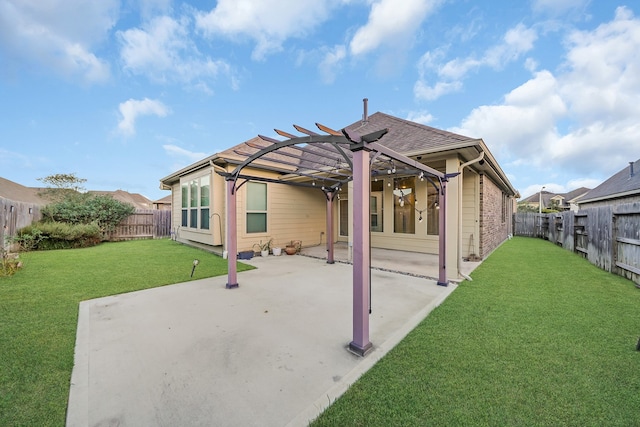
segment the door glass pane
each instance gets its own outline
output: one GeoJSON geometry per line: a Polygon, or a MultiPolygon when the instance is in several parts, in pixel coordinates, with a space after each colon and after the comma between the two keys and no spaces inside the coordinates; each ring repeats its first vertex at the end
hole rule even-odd
{"type": "Polygon", "coordinates": [[[394,180],[395,188],[393,192],[394,206],[394,233],[415,234],[415,177],[408,178],[398,178],[394,180]]]}
{"type": "Polygon", "coordinates": [[[427,235],[439,235],[439,199],[437,190],[429,184],[427,194],[427,235]]]}
{"type": "Polygon", "coordinates": [[[348,229],[349,231],[348,222],[348,215],[349,217],[348,208],[348,200],[344,199],[340,199],[339,204],[339,232],[340,236],[348,236],[348,229]]]}

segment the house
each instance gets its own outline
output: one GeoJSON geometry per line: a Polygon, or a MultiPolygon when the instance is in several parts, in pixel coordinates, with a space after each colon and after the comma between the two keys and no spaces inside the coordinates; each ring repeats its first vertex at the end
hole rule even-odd
{"type": "MultiPolygon", "coordinates": [[[[352,244],[354,195],[349,150],[335,149],[330,145],[287,145],[265,137],[255,138],[203,159],[161,179],[161,188],[172,190],[172,222],[176,239],[197,246],[205,245],[219,252],[224,249],[228,192],[224,179],[235,179],[237,250],[251,250],[256,243],[272,237],[279,246],[291,240],[300,240],[303,246],[322,245],[328,241],[352,244]],[[230,176],[240,164],[243,170],[239,176],[230,176]]],[[[408,160],[403,164],[383,155],[372,155],[370,185],[369,222],[372,247],[437,254],[439,250],[439,212],[444,183],[436,175],[444,178],[446,185],[446,257],[448,266],[458,266],[463,258],[484,258],[512,234],[513,200],[519,196],[482,139],[471,138],[402,119],[379,112],[368,117],[365,106],[364,118],[346,127],[345,131],[364,135],[380,133],[379,146],[401,155],[408,160]],[[433,171],[431,175],[422,173],[421,168],[433,171]]],[[[314,132],[296,126],[297,131],[319,140],[323,138],[314,132]]],[[[318,124],[321,130],[336,138],[343,138],[340,133],[318,124]]],[[[448,273],[451,278],[459,278],[458,268],[449,268],[448,273]]],[[[282,131],[275,131],[288,139],[296,136],[282,131]]]]}
{"type": "Polygon", "coordinates": [[[522,200],[518,203],[520,206],[524,206],[538,210],[540,207],[540,201],[542,201],[542,209],[551,209],[561,211],[565,211],[569,210],[574,211],[578,211],[578,202],[590,189],[583,187],[582,187],[566,193],[554,193],[546,191],[542,191],[534,194],[522,200]]]}
{"type": "Polygon", "coordinates": [[[633,162],[629,162],[629,165],[606,180],[603,183],[591,190],[578,201],[580,209],[609,205],[617,205],[635,202],[640,202],[640,159],[633,162]]]}
{"type": "Polygon", "coordinates": [[[0,198],[38,205],[45,205],[48,201],[39,195],[40,189],[36,188],[28,187],[22,185],[4,178],[0,177],[0,198]]]}
{"type": "Polygon", "coordinates": [[[135,209],[146,210],[154,209],[154,203],[143,195],[136,193],[130,193],[126,191],[121,190],[109,191],[95,190],[91,190],[87,193],[95,195],[105,195],[110,196],[114,199],[119,201],[125,203],[132,205],[135,209]]]}
{"type": "Polygon", "coordinates": [[[168,195],[164,197],[155,201],[153,201],[153,209],[160,210],[171,210],[171,195],[168,195]]]}

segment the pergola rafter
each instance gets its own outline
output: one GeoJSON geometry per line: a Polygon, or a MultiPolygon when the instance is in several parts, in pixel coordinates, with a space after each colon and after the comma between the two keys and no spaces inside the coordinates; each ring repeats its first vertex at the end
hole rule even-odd
{"type": "Polygon", "coordinates": [[[349,344],[349,350],[364,357],[372,348],[369,338],[370,258],[370,181],[372,176],[388,176],[392,170],[395,177],[414,175],[428,180],[437,190],[440,198],[439,221],[439,274],[438,285],[447,286],[445,258],[446,254],[446,183],[453,175],[447,175],[397,152],[379,142],[388,132],[388,128],[362,135],[348,128],[337,131],[316,122],[323,135],[296,125],[294,129],[307,136],[298,136],[276,129],[275,133],[288,139],[282,141],[260,135],[260,139],[270,144],[263,147],[258,144],[246,144],[257,152],[251,153],[235,150],[236,154],[246,158],[231,172],[224,174],[227,184],[227,214],[228,288],[237,287],[237,239],[236,190],[249,180],[278,183],[309,188],[318,188],[325,194],[327,201],[327,263],[333,263],[333,201],[341,186],[352,180],[353,225],[353,339],[349,344]],[[288,167],[282,168],[288,179],[268,178],[252,175],[245,172],[246,168],[259,159],[288,167]],[[331,182],[319,188],[315,185],[315,179],[331,182]],[[297,177],[312,181],[306,182],[294,179],[297,177]],[[396,162],[404,167],[396,170],[396,162]]]}

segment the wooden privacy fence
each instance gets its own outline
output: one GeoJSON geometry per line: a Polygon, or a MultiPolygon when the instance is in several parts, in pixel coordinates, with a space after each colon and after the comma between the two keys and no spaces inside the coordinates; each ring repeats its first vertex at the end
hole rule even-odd
{"type": "Polygon", "coordinates": [[[13,201],[5,198],[0,198],[0,248],[9,249],[8,240],[16,235],[17,230],[29,225],[33,222],[37,221],[41,219],[40,205],[22,202],[13,201]]]}
{"type": "Polygon", "coordinates": [[[105,238],[110,241],[116,241],[140,239],[147,239],[169,237],[171,230],[171,210],[136,210],[134,214],[124,219],[113,231],[106,233],[105,238]]]}
{"type": "Polygon", "coordinates": [[[524,213],[514,213],[514,235],[544,238],[566,249],[577,253],[586,258],[593,264],[605,270],[622,276],[631,280],[640,286],[640,202],[614,206],[606,206],[590,208],[575,212],[571,211],[550,214],[524,213]]]}

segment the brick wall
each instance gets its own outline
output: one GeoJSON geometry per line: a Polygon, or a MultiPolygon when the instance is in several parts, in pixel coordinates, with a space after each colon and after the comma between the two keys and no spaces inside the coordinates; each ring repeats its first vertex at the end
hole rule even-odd
{"type": "Polygon", "coordinates": [[[506,240],[511,231],[511,221],[513,210],[513,205],[512,198],[506,197],[500,188],[484,174],[480,174],[480,233],[481,237],[480,244],[480,255],[483,259],[506,240]]]}

